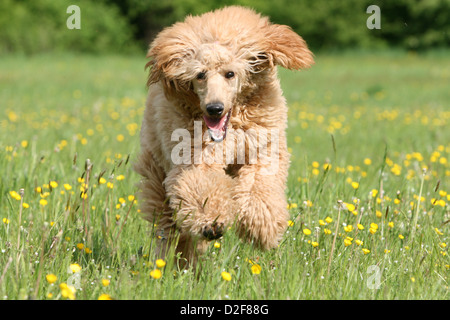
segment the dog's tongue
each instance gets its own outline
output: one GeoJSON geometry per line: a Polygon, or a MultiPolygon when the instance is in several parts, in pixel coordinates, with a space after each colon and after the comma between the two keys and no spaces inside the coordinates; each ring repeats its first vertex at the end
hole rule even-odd
{"type": "Polygon", "coordinates": [[[219,119],[212,118],[205,116],[203,116],[205,123],[209,130],[210,135],[213,140],[219,142],[223,140],[226,131],[225,128],[226,123],[227,115],[226,115],[219,119]]]}

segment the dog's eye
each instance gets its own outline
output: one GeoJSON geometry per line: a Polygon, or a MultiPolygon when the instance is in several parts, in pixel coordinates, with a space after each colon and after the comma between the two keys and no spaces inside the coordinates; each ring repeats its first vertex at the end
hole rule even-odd
{"type": "Polygon", "coordinates": [[[235,76],[234,72],[230,71],[226,73],[225,76],[227,79],[231,79],[235,76]]]}
{"type": "Polygon", "coordinates": [[[201,72],[197,74],[197,79],[200,80],[204,80],[206,77],[206,72],[201,72]]]}

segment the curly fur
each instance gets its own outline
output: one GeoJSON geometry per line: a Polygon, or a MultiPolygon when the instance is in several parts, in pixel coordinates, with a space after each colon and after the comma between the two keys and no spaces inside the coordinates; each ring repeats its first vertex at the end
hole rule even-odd
{"type": "MultiPolygon", "coordinates": [[[[176,251],[193,264],[212,238],[221,236],[233,224],[240,237],[263,249],[269,249],[277,246],[286,228],[288,216],[285,192],[289,161],[285,133],[287,122],[287,108],[277,76],[277,66],[292,69],[306,68],[313,64],[313,57],[304,40],[287,26],[272,24],[268,19],[247,8],[233,6],[196,16],[188,16],[185,20],[163,30],[150,45],[147,65],[150,69],[148,80],[149,91],[141,131],[141,153],[134,168],[142,177],[140,184],[141,211],[146,219],[157,226],[159,236],[157,255],[163,258],[169,245],[176,241],[176,251]],[[170,154],[179,141],[172,141],[172,133],[182,127],[193,135],[196,121],[202,121],[208,102],[223,102],[224,113],[229,113],[228,133],[222,142],[215,142],[207,139],[202,142],[201,156],[211,152],[220,155],[213,147],[226,144],[233,138],[241,139],[249,146],[241,163],[196,163],[194,150],[191,154],[191,164],[174,164],[170,154]],[[261,131],[275,129],[279,132],[276,151],[271,150],[271,156],[277,156],[277,171],[270,176],[261,172],[269,166],[260,155],[252,162],[249,153],[252,147],[261,146],[257,136],[261,131]],[[225,78],[226,71],[234,71],[232,79],[225,78]],[[202,71],[207,75],[204,80],[197,77],[202,71]]],[[[235,144],[233,155],[237,158],[239,144],[235,144]]],[[[203,122],[202,135],[209,130],[203,122]]],[[[275,142],[269,137],[268,146],[275,142]]]]}

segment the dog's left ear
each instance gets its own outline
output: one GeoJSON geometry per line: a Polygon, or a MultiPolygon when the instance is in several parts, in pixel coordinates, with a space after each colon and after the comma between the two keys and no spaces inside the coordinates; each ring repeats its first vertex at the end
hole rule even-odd
{"type": "Polygon", "coordinates": [[[306,43],[303,38],[296,33],[289,27],[285,25],[272,24],[267,26],[266,35],[266,39],[268,47],[266,53],[272,58],[272,62],[285,68],[297,70],[307,68],[314,64],[313,54],[308,48],[306,43]]]}

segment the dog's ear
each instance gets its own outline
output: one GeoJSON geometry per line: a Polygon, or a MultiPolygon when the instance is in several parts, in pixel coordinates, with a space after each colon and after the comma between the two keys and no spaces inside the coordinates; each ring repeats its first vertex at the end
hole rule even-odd
{"type": "Polygon", "coordinates": [[[307,68],[314,64],[313,54],[308,48],[306,43],[303,38],[296,33],[289,27],[285,25],[271,24],[266,27],[266,38],[265,36],[267,47],[266,54],[272,58],[272,62],[285,68],[297,70],[307,68]]]}

